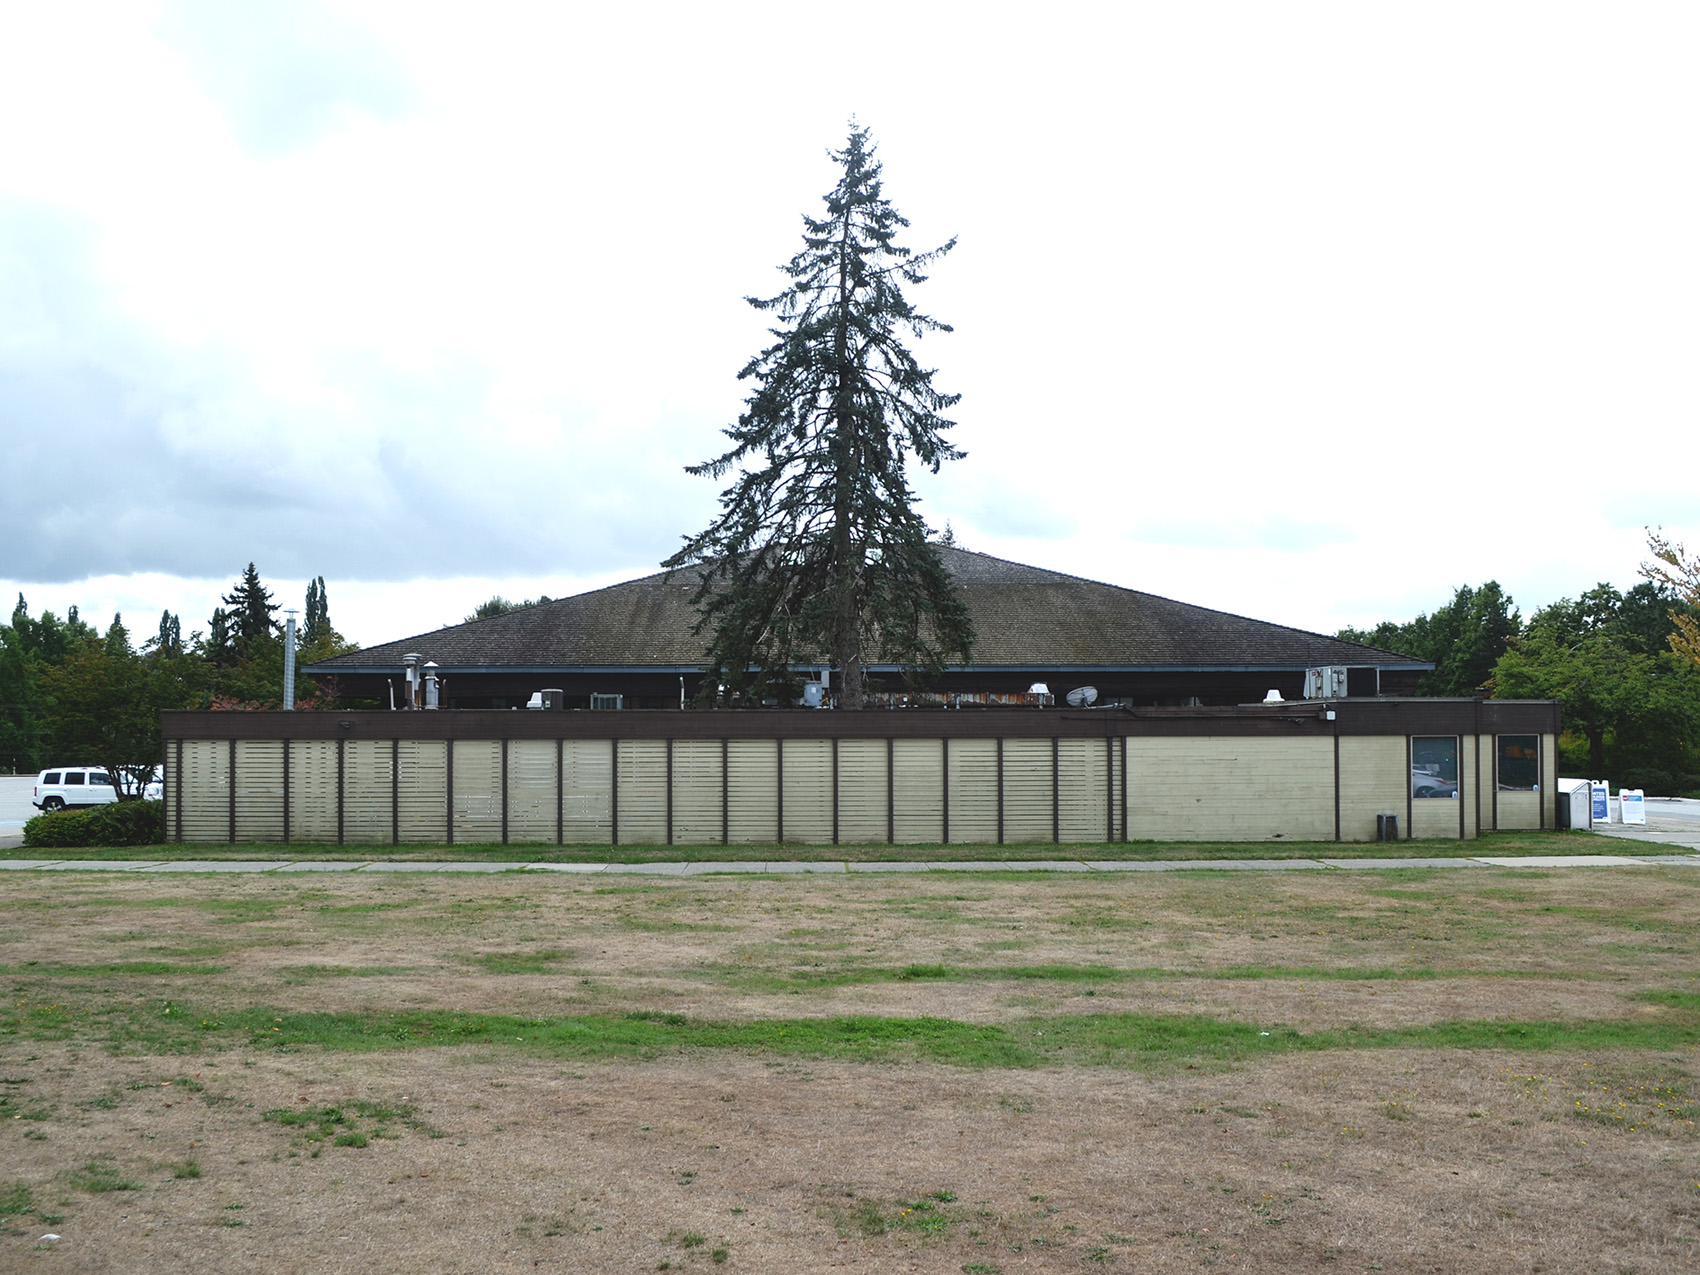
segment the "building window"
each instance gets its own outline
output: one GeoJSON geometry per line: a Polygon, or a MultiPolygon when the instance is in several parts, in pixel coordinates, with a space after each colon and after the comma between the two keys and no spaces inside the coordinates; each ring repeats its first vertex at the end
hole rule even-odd
{"type": "Polygon", "coordinates": [[[1438,737],[1413,737],[1411,742],[1412,750],[1412,797],[1417,798],[1455,798],[1457,794],[1458,766],[1458,741],[1456,736],[1438,737]]]}
{"type": "Polygon", "coordinates": [[[591,694],[590,699],[590,709],[595,710],[620,710],[623,706],[623,694],[591,694]]]}
{"type": "Polygon", "coordinates": [[[1539,769],[1539,738],[1535,735],[1503,735],[1497,737],[1497,786],[1500,791],[1538,791],[1539,769]]]}

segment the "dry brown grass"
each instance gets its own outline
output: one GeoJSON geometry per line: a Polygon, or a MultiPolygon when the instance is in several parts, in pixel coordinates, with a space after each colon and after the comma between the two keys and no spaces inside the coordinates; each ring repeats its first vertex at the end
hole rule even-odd
{"type": "MultiPolygon", "coordinates": [[[[36,1211],[11,1217],[0,1240],[0,1269],[344,1271],[864,1270],[1671,1271],[1699,1265],[1700,1149],[1686,1104],[1700,1099],[1696,1051],[1336,1051],[1150,1074],[1081,1066],[1012,1071],[774,1059],[715,1051],[614,1065],[471,1047],[353,1055],[239,1047],[175,1056],[105,1050],[92,1030],[65,1042],[0,1035],[0,1187],[27,1185],[36,1211]],[[386,1120],[356,1120],[369,1145],[339,1147],[263,1115],[364,1101],[396,1109],[386,1120]],[[137,1189],[91,1191],[90,1163],[137,1189]]],[[[536,876],[487,878],[78,878],[9,873],[0,905],[0,966],[11,999],[90,1008],[131,999],[363,1011],[418,1006],[551,1014],[656,1008],[720,1020],[868,1012],[1006,1022],[1037,1012],[1184,1012],[1307,1029],[1352,1024],[1398,1026],[1463,1018],[1619,1020],[1647,1012],[1636,992],[1695,988],[1697,877],[1675,870],[1467,871],[1403,874],[732,879],[602,882],[536,876]],[[991,978],[1018,965],[1164,972],[1133,977],[991,978]],[[112,967],[137,961],[223,966],[222,973],[132,974],[112,967]],[[892,981],[908,965],[948,966],[952,980],[892,981]],[[1287,977],[1221,977],[1236,967],[1305,970],[1287,977]],[[1425,977],[1324,978],[1325,973],[1392,970],[1425,977]]]]}

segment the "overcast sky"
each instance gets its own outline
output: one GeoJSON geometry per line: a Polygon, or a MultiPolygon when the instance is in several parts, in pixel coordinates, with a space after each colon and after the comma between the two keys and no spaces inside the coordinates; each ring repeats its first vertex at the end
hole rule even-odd
{"type": "Polygon", "coordinates": [[[287,606],[324,575],[334,624],[367,645],[456,622],[486,596],[558,595],[647,572],[714,514],[717,485],[681,471],[717,449],[745,391],[734,375],[765,334],[743,296],[778,292],[805,213],[818,210],[851,115],[871,128],[913,248],[960,242],[910,300],[956,328],[920,344],[941,388],[962,393],[955,438],[969,457],[918,483],[929,519],[974,549],[1322,632],[1433,609],[1460,584],[1499,579],[1525,611],[1603,580],[1632,586],[1650,523],[1700,549],[1696,356],[1700,311],[1700,8],[1685,4],[1118,4],[1091,7],[504,4],[0,3],[0,589],[105,623],[116,608],[145,633],[168,607],[196,629],[250,559],[287,606]]]}

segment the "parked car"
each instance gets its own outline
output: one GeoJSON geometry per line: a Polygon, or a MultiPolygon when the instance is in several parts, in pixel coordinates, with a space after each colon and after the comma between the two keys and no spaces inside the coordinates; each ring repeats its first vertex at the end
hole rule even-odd
{"type": "MultiPolygon", "coordinates": [[[[109,773],[104,767],[58,767],[40,772],[32,793],[32,805],[47,814],[70,807],[83,807],[112,803],[119,799],[109,773]]],[[[144,789],[145,798],[156,800],[162,796],[164,777],[157,766],[144,789]]]]}
{"type": "Polygon", "coordinates": [[[1455,798],[1457,794],[1457,784],[1437,774],[1413,769],[1412,776],[1413,796],[1417,798],[1455,798]]]}

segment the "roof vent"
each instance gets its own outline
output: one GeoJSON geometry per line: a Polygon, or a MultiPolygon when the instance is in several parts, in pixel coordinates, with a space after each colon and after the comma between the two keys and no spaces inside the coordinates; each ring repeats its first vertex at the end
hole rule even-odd
{"type": "Polygon", "coordinates": [[[1263,701],[1264,705],[1273,705],[1285,703],[1285,701],[1278,688],[1272,688],[1267,693],[1263,701]]]}

